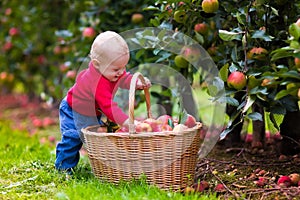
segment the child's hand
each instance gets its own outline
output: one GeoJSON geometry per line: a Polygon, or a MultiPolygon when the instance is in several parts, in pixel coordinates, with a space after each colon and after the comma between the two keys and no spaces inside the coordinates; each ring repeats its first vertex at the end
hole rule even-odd
{"type": "Polygon", "coordinates": [[[151,87],[151,83],[149,79],[145,77],[144,80],[145,78],[145,83],[144,85],[140,79],[138,79],[136,87],[136,89],[142,90],[143,89],[150,88],[151,87]]]}

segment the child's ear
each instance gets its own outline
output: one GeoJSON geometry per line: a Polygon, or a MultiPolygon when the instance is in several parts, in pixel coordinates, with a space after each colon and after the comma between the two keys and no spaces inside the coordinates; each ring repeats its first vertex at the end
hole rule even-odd
{"type": "Polygon", "coordinates": [[[94,59],[92,59],[92,63],[95,68],[99,69],[100,68],[100,64],[98,60],[94,59]]]}

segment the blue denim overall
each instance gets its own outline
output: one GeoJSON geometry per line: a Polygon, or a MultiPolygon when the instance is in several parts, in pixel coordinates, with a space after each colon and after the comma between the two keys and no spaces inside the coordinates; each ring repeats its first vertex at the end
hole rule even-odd
{"type": "Polygon", "coordinates": [[[56,158],[55,165],[56,169],[61,170],[70,170],[74,168],[78,164],[80,156],[79,151],[82,146],[84,141],[83,134],[81,131],[82,128],[86,128],[88,126],[102,124],[104,123],[101,120],[100,116],[95,116],[91,117],[82,115],[73,110],[68,104],[65,97],[60,104],[59,111],[60,129],[62,136],[61,141],[57,144],[56,149],[56,158]]]}

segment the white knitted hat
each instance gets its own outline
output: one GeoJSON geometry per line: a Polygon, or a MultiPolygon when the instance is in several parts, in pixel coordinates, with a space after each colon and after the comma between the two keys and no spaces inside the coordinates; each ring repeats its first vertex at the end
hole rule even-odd
{"type": "Polygon", "coordinates": [[[129,49],[127,44],[125,40],[118,34],[116,32],[110,31],[106,31],[101,33],[97,36],[93,42],[91,47],[90,54],[91,59],[95,59],[100,62],[108,62],[108,61],[129,53],[129,49]]]}

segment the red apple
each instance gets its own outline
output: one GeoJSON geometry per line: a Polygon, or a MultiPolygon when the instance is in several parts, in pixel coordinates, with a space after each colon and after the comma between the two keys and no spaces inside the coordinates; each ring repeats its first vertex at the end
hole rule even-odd
{"type": "Polygon", "coordinates": [[[251,133],[247,133],[245,138],[245,142],[248,143],[252,143],[253,139],[253,134],[251,133]]]}
{"type": "Polygon", "coordinates": [[[47,140],[45,137],[41,137],[43,138],[39,138],[41,139],[39,140],[41,144],[46,144],[47,140]]]}
{"type": "Polygon", "coordinates": [[[265,177],[259,177],[258,180],[254,181],[255,184],[259,187],[264,187],[266,185],[267,181],[265,177]]]}
{"type": "Polygon", "coordinates": [[[163,124],[161,127],[161,131],[172,131],[173,130],[171,126],[167,124],[163,124]]]}
{"type": "Polygon", "coordinates": [[[67,72],[69,68],[69,66],[64,63],[59,66],[60,71],[64,73],[65,72],[67,72]]]}
{"type": "Polygon", "coordinates": [[[135,24],[138,24],[142,22],[144,18],[143,14],[139,13],[134,13],[131,17],[131,22],[135,24]]]}
{"type": "Polygon", "coordinates": [[[43,121],[41,119],[35,118],[35,120],[34,118],[32,122],[34,126],[34,127],[39,128],[43,127],[43,121]]]}
{"type": "Polygon", "coordinates": [[[168,3],[165,7],[165,9],[168,13],[170,16],[172,14],[173,10],[171,5],[169,4],[168,3]]]}
{"type": "Polygon", "coordinates": [[[0,80],[3,81],[7,80],[8,74],[8,73],[4,71],[5,72],[1,72],[0,75],[0,80]]]}
{"type": "Polygon", "coordinates": [[[54,143],[55,143],[56,139],[54,136],[48,136],[48,138],[49,142],[54,143]]]}
{"type": "Polygon", "coordinates": [[[55,46],[53,50],[53,53],[56,55],[60,55],[62,53],[62,49],[61,46],[57,45],[59,46],[55,46]]]}
{"type": "Polygon", "coordinates": [[[267,56],[265,55],[269,53],[268,52],[265,48],[259,47],[254,47],[248,51],[246,55],[248,59],[254,59],[261,60],[265,60],[267,56]]]}
{"type": "Polygon", "coordinates": [[[115,132],[119,133],[125,133],[129,131],[127,127],[122,127],[115,132]]]}
{"type": "Polygon", "coordinates": [[[44,127],[45,127],[55,124],[54,120],[49,117],[45,117],[42,122],[44,127]]]}
{"type": "Polygon", "coordinates": [[[66,73],[66,77],[73,80],[76,78],[76,71],[74,70],[70,70],[66,73]]]}
{"type": "Polygon", "coordinates": [[[178,3],[178,7],[185,5],[185,2],[181,1],[178,3]]]}
{"type": "Polygon", "coordinates": [[[207,189],[209,188],[209,183],[206,181],[200,181],[199,183],[195,183],[193,186],[193,188],[194,188],[196,192],[202,192],[207,189]]]}
{"type": "Polygon", "coordinates": [[[229,87],[234,88],[237,90],[239,90],[243,89],[246,85],[247,82],[246,77],[244,73],[237,71],[233,71],[235,72],[232,72],[229,76],[227,80],[227,83],[229,87]]]}
{"type": "Polygon", "coordinates": [[[224,192],[225,190],[225,188],[223,184],[219,183],[219,185],[218,183],[214,189],[214,191],[219,192],[224,192]]]}
{"type": "Polygon", "coordinates": [[[19,35],[19,29],[15,27],[11,27],[13,28],[10,28],[9,33],[10,36],[15,36],[19,35]]]}
{"type": "Polygon", "coordinates": [[[96,33],[95,29],[92,27],[88,27],[84,28],[84,29],[82,33],[83,37],[87,38],[91,38],[95,37],[96,33]]]}
{"type": "Polygon", "coordinates": [[[271,138],[271,132],[268,130],[266,130],[265,133],[265,138],[268,140],[272,139],[271,138]]]}
{"type": "Polygon", "coordinates": [[[96,132],[102,133],[106,133],[107,131],[107,126],[101,126],[99,127],[98,127],[96,132]]]}
{"type": "Polygon", "coordinates": [[[196,124],[196,120],[192,115],[188,114],[187,115],[187,119],[185,120],[184,125],[185,125],[189,128],[191,128],[195,126],[196,124]]]}
{"type": "Polygon", "coordinates": [[[196,47],[189,46],[185,46],[184,48],[183,46],[182,53],[183,57],[188,61],[191,62],[195,62],[199,60],[197,59],[199,59],[201,55],[200,54],[200,50],[196,47]]]}
{"type": "Polygon", "coordinates": [[[5,15],[8,15],[6,16],[11,15],[12,11],[12,9],[11,8],[7,8],[5,11],[5,15]]]}
{"type": "Polygon", "coordinates": [[[173,121],[171,116],[166,114],[164,115],[159,116],[156,120],[160,122],[162,123],[160,124],[164,124],[162,125],[167,124],[168,124],[169,119],[173,121]]]}
{"type": "Polygon", "coordinates": [[[282,135],[281,137],[280,132],[276,132],[272,137],[273,139],[279,141],[277,140],[282,140],[282,135]]]}
{"type": "Polygon", "coordinates": [[[39,55],[37,58],[37,60],[38,64],[42,65],[46,63],[47,59],[44,55],[39,55]]]}
{"type": "Polygon", "coordinates": [[[279,177],[279,178],[277,182],[277,184],[281,187],[289,187],[291,184],[292,183],[290,177],[288,176],[283,176],[279,177]]]}
{"type": "Polygon", "coordinates": [[[5,51],[10,51],[8,50],[12,49],[13,45],[11,42],[7,42],[3,45],[2,49],[5,51]]]}
{"type": "Polygon", "coordinates": [[[295,56],[294,61],[296,68],[300,69],[300,58],[296,57],[295,56]]]}
{"type": "Polygon", "coordinates": [[[143,121],[143,122],[148,124],[150,125],[153,132],[160,132],[161,130],[161,122],[155,119],[151,118],[148,118],[143,121]]]}
{"type": "Polygon", "coordinates": [[[300,18],[295,22],[296,24],[296,25],[300,27],[300,18]]]}
{"type": "Polygon", "coordinates": [[[195,23],[194,30],[194,31],[204,35],[208,32],[208,28],[207,24],[203,23],[197,23],[196,25],[195,23]]]}
{"type": "Polygon", "coordinates": [[[297,173],[293,173],[289,175],[289,177],[291,180],[292,185],[298,185],[298,183],[300,180],[300,175],[297,173]]]}
{"type": "Polygon", "coordinates": [[[136,131],[137,133],[144,132],[152,132],[152,129],[150,124],[145,122],[142,122],[136,125],[136,131]]]}

